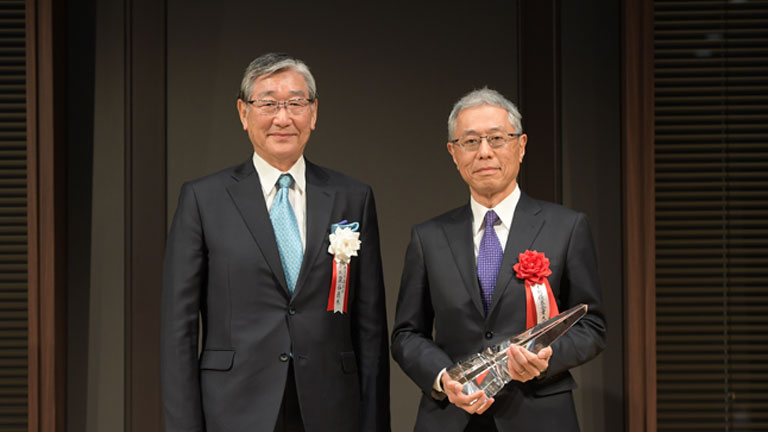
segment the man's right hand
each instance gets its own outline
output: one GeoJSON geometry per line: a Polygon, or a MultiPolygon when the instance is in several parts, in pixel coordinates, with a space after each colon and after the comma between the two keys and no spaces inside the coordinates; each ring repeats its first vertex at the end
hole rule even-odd
{"type": "Polygon", "coordinates": [[[458,382],[451,379],[447,372],[443,372],[440,379],[443,390],[450,402],[459,408],[471,414],[482,414],[494,403],[494,398],[487,398],[483,391],[479,391],[471,395],[467,395],[462,392],[462,385],[458,382]]]}

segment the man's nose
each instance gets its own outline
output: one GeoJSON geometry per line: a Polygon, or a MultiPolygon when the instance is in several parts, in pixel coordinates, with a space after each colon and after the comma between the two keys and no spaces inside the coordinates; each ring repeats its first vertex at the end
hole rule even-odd
{"type": "Polygon", "coordinates": [[[487,137],[482,137],[481,140],[480,144],[477,150],[477,155],[482,158],[491,156],[492,154],[492,148],[491,148],[487,137]]]}
{"type": "Polygon", "coordinates": [[[287,106],[283,105],[278,107],[278,111],[274,115],[273,121],[275,124],[284,125],[290,124],[291,119],[288,110],[287,106]]]}

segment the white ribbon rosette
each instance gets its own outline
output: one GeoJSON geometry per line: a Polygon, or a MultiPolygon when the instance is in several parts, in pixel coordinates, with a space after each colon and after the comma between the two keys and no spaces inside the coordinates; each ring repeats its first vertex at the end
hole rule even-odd
{"type": "Polygon", "coordinates": [[[361,244],[359,237],[360,233],[355,231],[358,227],[358,223],[354,223],[349,226],[334,225],[334,230],[329,236],[329,245],[328,252],[334,256],[332,281],[327,310],[336,313],[346,313],[348,310],[348,294],[350,267],[351,257],[356,256],[361,244]]]}
{"type": "Polygon", "coordinates": [[[359,239],[360,232],[353,232],[350,228],[347,227],[343,228],[339,228],[333,233],[329,235],[330,244],[328,250],[329,253],[333,255],[335,260],[340,263],[349,263],[352,256],[357,256],[357,252],[360,248],[361,242],[359,239]]]}

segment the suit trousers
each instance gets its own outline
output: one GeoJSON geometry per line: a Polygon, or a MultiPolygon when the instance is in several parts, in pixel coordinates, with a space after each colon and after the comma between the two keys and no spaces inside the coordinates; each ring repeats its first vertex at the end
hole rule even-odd
{"type": "Polygon", "coordinates": [[[294,373],[293,361],[291,358],[289,366],[286,383],[282,403],[274,431],[277,432],[305,432],[299,404],[294,373]]]}
{"type": "Polygon", "coordinates": [[[475,415],[473,414],[470,419],[469,423],[465,429],[465,432],[497,432],[497,430],[493,417],[489,415],[475,415]]]}

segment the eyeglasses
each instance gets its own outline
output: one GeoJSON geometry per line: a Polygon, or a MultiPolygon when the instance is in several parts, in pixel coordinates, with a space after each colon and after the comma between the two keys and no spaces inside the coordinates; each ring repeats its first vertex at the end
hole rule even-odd
{"type": "Polygon", "coordinates": [[[456,144],[464,150],[467,151],[476,151],[480,146],[484,137],[487,140],[488,144],[491,148],[498,148],[507,144],[522,135],[522,133],[495,133],[486,136],[468,135],[449,141],[452,143],[456,144]]]}
{"type": "Polygon", "coordinates": [[[275,100],[264,99],[248,100],[248,103],[255,107],[255,108],[259,114],[268,116],[277,114],[282,106],[285,106],[286,110],[292,115],[300,115],[305,113],[314,100],[305,98],[295,98],[280,102],[275,100]]]}

